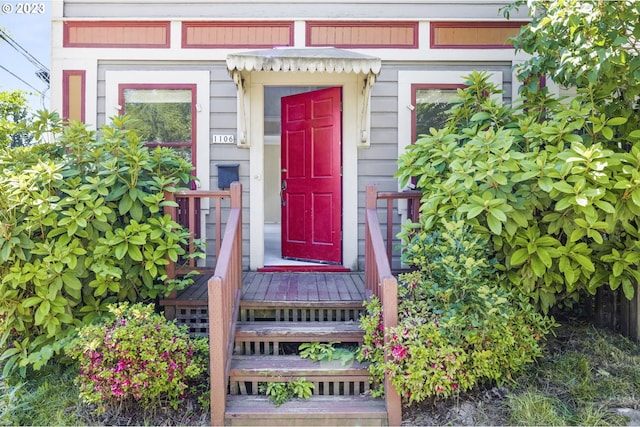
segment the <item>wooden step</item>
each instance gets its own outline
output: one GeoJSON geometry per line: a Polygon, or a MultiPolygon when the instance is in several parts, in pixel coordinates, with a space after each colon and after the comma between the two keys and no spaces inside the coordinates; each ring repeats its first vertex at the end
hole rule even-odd
{"type": "Polygon", "coordinates": [[[363,333],[357,322],[288,322],[266,321],[256,321],[254,322],[237,322],[235,338],[235,354],[244,355],[279,355],[281,351],[281,344],[288,343],[321,342],[363,343],[363,333]]]}
{"type": "Polygon", "coordinates": [[[236,340],[241,340],[257,338],[278,338],[280,342],[329,342],[333,341],[342,342],[357,342],[359,343],[363,341],[363,332],[360,328],[358,322],[287,322],[266,321],[262,322],[238,322],[236,329],[236,340]]]}
{"type": "Polygon", "coordinates": [[[314,384],[313,395],[357,395],[369,392],[369,375],[366,364],[355,361],[345,365],[341,361],[337,360],[326,362],[314,362],[296,355],[289,355],[285,356],[234,356],[231,363],[230,378],[230,394],[259,394],[259,383],[272,382],[283,382],[302,378],[314,384]]]}
{"type": "Polygon", "coordinates": [[[345,365],[340,361],[336,360],[328,362],[315,362],[301,357],[297,355],[273,356],[250,356],[234,355],[231,364],[231,372],[236,375],[253,376],[258,376],[265,379],[267,374],[277,377],[308,376],[328,375],[353,376],[367,375],[367,368],[368,364],[355,361],[349,364],[345,365]]]}
{"type": "Polygon", "coordinates": [[[239,316],[241,321],[273,320],[274,321],[316,321],[320,322],[331,321],[358,321],[360,317],[365,311],[362,302],[358,301],[264,301],[242,300],[240,305],[239,316]]]}
{"type": "Polygon", "coordinates": [[[280,426],[292,425],[301,426],[382,426],[387,425],[387,416],[384,399],[374,399],[369,396],[313,396],[309,399],[292,399],[277,407],[264,396],[240,396],[228,395],[225,416],[225,425],[243,425],[280,426]]]}

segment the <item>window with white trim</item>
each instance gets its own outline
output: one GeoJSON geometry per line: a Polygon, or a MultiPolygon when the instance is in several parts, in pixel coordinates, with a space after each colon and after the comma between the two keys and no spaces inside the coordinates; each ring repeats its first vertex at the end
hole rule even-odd
{"type": "Polygon", "coordinates": [[[131,116],[135,121],[129,125],[148,146],[163,146],[171,148],[195,166],[196,152],[195,139],[196,131],[196,85],[147,84],[119,84],[119,98],[124,114],[131,116]]]}

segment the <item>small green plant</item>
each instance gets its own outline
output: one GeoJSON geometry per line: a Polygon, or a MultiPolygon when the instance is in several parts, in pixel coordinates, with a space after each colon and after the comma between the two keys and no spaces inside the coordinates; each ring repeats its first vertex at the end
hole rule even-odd
{"type": "Polygon", "coordinates": [[[261,383],[259,387],[259,391],[265,394],[275,406],[279,406],[293,398],[306,399],[310,398],[313,394],[314,384],[304,378],[298,378],[300,379],[283,382],[273,382],[261,383]]]}
{"type": "Polygon", "coordinates": [[[299,346],[300,357],[309,359],[315,362],[319,362],[340,361],[345,366],[353,362],[355,359],[357,351],[353,351],[347,348],[341,347],[335,347],[336,342],[324,343],[315,342],[311,343],[304,343],[299,346]]]}
{"type": "Polygon", "coordinates": [[[120,406],[137,405],[147,410],[165,401],[175,409],[186,396],[197,379],[206,374],[206,358],[208,347],[206,339],[191,339],[185,329],[165,320],[163,316],[154,312],[153,305],[123,303],[109,306],[109,310],[115,317],[100,324],[86,326],[79,330],[78,336],[67,348],[67,355],[79,362],[80,368],[77,380],[80,387],[80,396],[85,402],[97,405],[99,411],[120,406]]]}

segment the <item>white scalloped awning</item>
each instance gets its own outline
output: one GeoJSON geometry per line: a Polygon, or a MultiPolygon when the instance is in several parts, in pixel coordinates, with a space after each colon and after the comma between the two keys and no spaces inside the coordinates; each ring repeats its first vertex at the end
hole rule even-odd
{"type": "Polygon", "coordinates": [[[378,75],[381,68],[381,59],[376,57],[361,54],[351,51],[328,47],[321,48],[277,48],[229,54],[226,61],[228,69],[231,73],[235,71],[291,71],[314,72],[370,74],[378,75]]]}
{"type": "Polygon", "coordinates": [[[350,51],[329,47],[322,48],[277,48],[229,54],[226,61],[228,70],[236,85],[238,91],[239,113],[237,145],[241,147],[249,147],[250,143],[246,133],[249,128],[249,120],[247,112],[249,108],[246,95],[245,79],[253,72],[301,72],[348,73],[361,74],[362,85],[361,92],[358,96],[361,100],[358,105],[361,129],[359,147],[369,146],[369,121],[370,91],[381,69],[381,58],[365,55],[350,51]]]}

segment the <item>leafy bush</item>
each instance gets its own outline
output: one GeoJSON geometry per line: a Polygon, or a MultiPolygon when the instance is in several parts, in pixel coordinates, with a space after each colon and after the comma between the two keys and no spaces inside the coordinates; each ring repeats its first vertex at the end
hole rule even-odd
{"type": "Polygon", "coordinates": [[[298,379],[285,382],[274,382],[260,383],[259,387],[259,391],[265,394],[275,406],[279,406],[295,397],[302,399],[308,399],[313,395],[314,384],[304,378],[298,378],[298,379]]]}
{"type": "Polygon", "coordinates": [[[640,129],[621,136],[618,132],[628,118],[601,115],[588,92],[580,94],[568,104],[562,104],[540,92],[532,94],[517,108],[508,107],[492,98],[499,90],[488,82],[485,73],[474,73],[467,77],[467,89],[461,89],[445,128],[423,135],[400,156],[398,176],[403,186],[413,178],[423,193],[421,208],[422,223],[415,226],[431,230],[442,219],[460,218],[473,227],[474,231],[489,240],[500,264],[512,284],[545,311],[559,303],[570,305],[586,292],[594,295],[599,287],[608,284],[613,290],[621,288],[628,299],[634,295],[634,285],[640,278],[636,265],[640,260],[640,171],[640,129]]]}
{"type": "Polygon", "coordinates": [[[382,343],[380,302],[374,299],[367,304],[368,314],[360,323],[366,334],[359,358],[373,363],[370,372],[381,382],[385,373],[408,403],[421,401],[429,397],[447,397],[467,390],[486,381],[503,382],[541,355],[540,339],[552,329],[554,321],[538,313],[526,298],[502,288],[500,284],[504,279],[490,260],[487,242],[460,221],[446,222],[435,232],[417,232],[406,246],[405,260],[417,270],[401,275],[399,282],[399,326],[383,331],[390,338],[385,348],[382,343]],[[392,357],[383,362],[383,349],[392,357]]]}
{"type": "Polygon", "coordinates": [[[197,379],[207,372],[208,343],[204,338],[192,340],[185,329],[165,320],[163,316],[154,312],[153,305],[123,303],[109,306],[109,310],[115,317],[110,320],[81,328],[78,335],[66,349],[66,354],[79,362],[80,367],[77,381],[80,387],[80,396],[85,402],[96,404],[99,411],[123,405],[138,404],[143,408],[148,409],[165,402],[175,409],[197,379]]]}
{"type": "MultiPolygon", "coordinates": [[[[115,117],[112,125],[104,125],[99,136],[81,123],[71,123],[62,128],[54,115],[45,117],[55,122],[48,129],[60,133],[57,144],[0,150],[0,351],[4,350],[0,362],[5,361],[4,375],[18,366],[23,375],[28,365],[38,369],[62,349],[78,324],[88,324],[103,317],[109,304],[119,301],[152,300],[188,282],[166,282],[165,265],[181,256],[188,241],[188,231],[162,213],[165,192],[190,181],[192,165],[167,148],[148,149],[128,127],[128,117],[115,117]]],[[[44,129],[45,125],[37,125],[36,133],[44,129]]]]}

